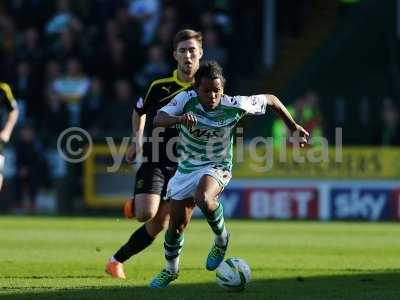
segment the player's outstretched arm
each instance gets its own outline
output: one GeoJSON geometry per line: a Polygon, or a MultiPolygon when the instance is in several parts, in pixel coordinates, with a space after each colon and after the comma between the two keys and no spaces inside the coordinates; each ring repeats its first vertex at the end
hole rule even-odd
{"type": "Polygon", "coordinates": [[[295,121],[289,112],[279,99],[276,96],[268,94],[266,96],[267,100],[267,104],[275,111],[284,122],[292,134],[298,132],[299,138],[300,138],[299,143],[302,148],[306,143],[307,145],[307,138],[309,137],[309,133],[301,126],[295,122],[295,121]]]}
{"type": "Polygon", "coordinates": [[[190,128],[196,125],[197,121],[196,117],[190,113],[186,113],[181,116],[173,116],[163,111],[159,111],[156,116],[153,122],[155,127],[169,127],[178,124],[182,124],[189,128],[190,128]]]}

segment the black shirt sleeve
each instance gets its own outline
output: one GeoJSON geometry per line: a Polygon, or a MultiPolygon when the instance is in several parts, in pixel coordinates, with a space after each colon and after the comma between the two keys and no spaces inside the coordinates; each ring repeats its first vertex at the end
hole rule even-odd
{"type": "Polygon", "coordinates": [[[155,106],[158,101],[158,94],[156,91],[157,89],[155,88],[156,84],[157,83],[153,82],[152,83],[148,89],[145,97],[139,97],[135,105],[135,109],[139,115],[142,115],[147,113],[155,106]]]}

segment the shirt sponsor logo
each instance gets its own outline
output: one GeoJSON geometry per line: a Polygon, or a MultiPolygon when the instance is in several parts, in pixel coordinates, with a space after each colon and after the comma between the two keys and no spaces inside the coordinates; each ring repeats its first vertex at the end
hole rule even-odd
{"type": "Polygon", "coordinates": [[[208,139],[213,137],[216,138],[223,138],[224,136],[223,131],[218,130],[214,130],[195,128],[197,129],[191,128],[189,131],[192,135],[198,138],[204,137],[208,139]]]}

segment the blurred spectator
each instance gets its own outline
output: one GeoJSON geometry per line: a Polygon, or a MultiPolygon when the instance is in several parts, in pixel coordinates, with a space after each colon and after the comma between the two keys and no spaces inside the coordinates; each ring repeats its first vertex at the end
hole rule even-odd
{"type": "Polygon", "coordinates": [[[104,37],[108,44],[109,43],[116,38],[120,37],[121,35],[121,29],[118,23],[115,19],[111,19],[106,22],[105,21],[104,36],[104,37]]]}
{"type": "MultiPolygon", "coordinates": [[[[178,13],[176,7],[171,5],[167,5],[163,10],[163,15],[160,24],[157,29],[155,38],[154,42],[160,45],[163,49],[165,53],[172,53],[173,50],[171,41],[172,41],[174,36],[177,31],[182,28],[178,29],[178,13]]],[[[173,59],[172,55],[168,55],[169,59],[173,59]]],[[[172,60],[171,63],[175,63],[172,60]]]]}
{"type": "Polygon", "coordinates": [[[142,30],[139,21],[135,20],[135,19],[130,17],[127,7],[120,7],[117,11],[116,15],[114,19],[119,30],[119,37],[121,37],[125,43],[131,47],[137,46],[138,48],[140,45],[140,40],[142,36],[142,30]]]}
{"type": "Polygon", "coordinates": [[[37,137],[34,128],[29,125],[27,122],[20,130],[20,134],[19,141],[16,147],[16,176],[15,180],[16,196],[16,209],[22,209],[22,212],[34,213],[36,209],[36,198],[39,190],[40,180],[43,176],[44,166],[42,158],[44,149],[41,143],[37,137]]]}
{"type": "Polygon", "coordinates": [[[104,58],[102,60],[103,62],[102,67],[100,72],[103,78],[106,82],[110,82],[115,78],[129,78],[133,70],[126,59],[127,55],[126,53],[127,51],[126,46],[122,39],[117,37],[111,37],[103,49],[103,53],[102,54],[104,58]]]}
{"type": "Polygon", "coordinates": [[[165,59],[165,56],[162,48],[158,45],[154,45],[149,48],[148,53],[148,61],[141,71],[135,76],[135,82],[142,90],[146,87],[152,79],[160,76],[166,74],[169,70],[169,66],[165,59]]]}
{"type": "Polygon", "coordinates": [[[51,10],[52,6],[49,5],[49,1],[27,0],[14,0],[12,1],[1,1],[4,2],[8,2],[13,15],[15,21],[19,28],[24,29],[35,26],[39,27],[43,26],[46,20],[48,20],[52,12],[51,10]]]}
{"type": "MultiPolygon", "coordinates": [[[[164,53],[172,53],[173,49],[172,48],[172,44],[171,42],[176,32],[176,26],[175,24],[171,22],[166,22],[168,23],[163,23],[158,29],[157,31],[155,40],[158,45],[163,49],[164,53]]],[[[167,55],[172,59],[173,59],[172,55],[167,55]]],[[[169,62],[173,64],[173,61],[169,62]]]]}
{"type": "Polygon", "coordinates": [[[41,62],[43,58],[43,51],[40,47],[39,34],[36,28],[31,27],[25,31],[22,35],[22,39],[18,46],[16,53],[17,59],[29,61],[31,64],[35,64],[34,67],[37,68],[41,62]]]}
{"type": "Polygon", "coordinates": [[[76,18],[74,16],[70,9],[70,4],[69,0],[58,0],[56,6],[57,4],[57,11],[53,17],[48,21],[46,25],[45,30],[47,34],[52,35],[60,33],[70,28],[74,30],[80,31],[82,27],[81,22],[76,18]]]}
{"type": "Polygon", "coordinates": [[[381,122],[375,134],[375,144],[387,146],[394,145],[400,145],[400,116],[398,107],[393,103],[392,99],[386,98],[383,102],[382,106],[381,115],[381,122]]]}
{"type": "Polygon", "coordinates": [[[13,20],[5,11],[0,5],[0,53],[4,58],[3,63],[3,67],[2,72],[8,71],[13,69],[13,64],[15,60],[17,41],[16,43],[17,35],[15,25],[13,20]]]}
{"type": "Polygon", "coordinates": [[[201,28],[203,32],[206,30],[215,28],[216,26],[216,22],[214,13],[211,11],[207,11],[202,14],[201,13],[200,20],[201,28]]]}
{"type": "MultiPolygon", "coordinates": [[[[319,107],[319,98],[315,91],[309,91],[294,102],[293,105],[289,105],[286,107],[295,120],[302,124],[305,129],[310,133],[310,138],[313,138],[313,147],[321,145],[321,141],[320,140],[323,136],[323,119],[321,111],[319,107]]],[[[283,121],[279,119],[274,119],[272,126],[272,131],[274,147],[277,148],[281,147],[283,141],[289,136],[289,132],[286,126],[283,121]]]]}
{"type": "Polygon", "coordinates": [[[17,64],[16,71],[16,79],[14,84],[14,88],[18,97],[25,98],[30,98],[29,95],[32,89],[31,80],[32,80],[31,75],[31,68],[30,64],[26,61],[22,61],[17,64]]]}
{"type": "Polygon", "coordinates": [[[100,122],[102,130],[106,136],[115,136],[122,137],[130,135],[130,118],[132,111],[132,107],[133,95],[132,88],[129,82],[125,80],[119,80],[114,83],[114,95],[111,99],[110,105],[103,109],[102,116],[100,122]]]}
{"type": "Polygon", "coordinates": [[[54,82],[61,78],[62,73],[60,64],[55,60],[49,60],[46,65],[44,79],[44,90],[46,90],[49,88],[53,88],[54,82]]]}
{"type": "Polygon", "coordinates": [[[22,61],[17,64],[16,69],[16,76],[13,81],[13,85],[15,92],[15,96],[17,100],[20,113],[18,123],[22,125],[25,121],[25,119],[28,114],[33,115],[37,110],[34,106],[40,107],[40,103],[34,103],[35,98],[35,92],[37,88],[37,83],[35,83],[34,79],[31,72],[31,68],[30,64],[26,61],[22,61]]]}
{"type": "Polygon", "coordinates": [[[218,61],[224,67],[227,61],[227,54],[226,49],[225,49],[221,46],[220,41],[218,34],[215,30],[211,29],[207,29],[203,34],[203,40],[204,40],[203,44],[204,52],[203,59],[206,60],[213,60],[218,61]]]}
{"type": "Polygon", "coordinates": [[[40,120],[41,120],[41,131],[42,135],[46,138],[45,142],[46,146],[54,146],[56,140],[61,132],[68,127],[69,117],[68,111],[65,103],[61,99],[60,95],[51,89],[48,89],[46,93],[46,101],[45,108],[42,113],[40,120]]]}
{"type": "Polygon", "coordinates": [[[319,98],[316,92],[311,90],[307,92],[304,96],[299,99],[296,104],[298,112],[298,116],[299,120],[303,126],[310,134],[310,138],[313,138],[314,144],[317,143],[319,138],[323,137],[323,118],[322,113],[319,106],[319,98]]]}
{"type": "Polygon", "coordinates": [[[90,7],[88,11],[89,15],[88,19],[88,23],[93,24],[99,26],[99,25],[103,25],[104,21],[104,20],[108,20],[114,16],[119,5],[120,5],[119,1],[97,0],[89,0],[90,7]]]}
{"type": "Polygon", "coordinates": [[[90,81],[88,77],[83,73],[81,69],[81,65],[79,61],[75,59],[68,60],[66,68],[67,68],[65,75],[55,81],[53,85],[53,89],[59,94],[61,98],[67,105],[69,113],[69,126],[75,126],[79,125],[80,112],[82,103],[81,102],[83,98],[86,94],[89,88],[90,81]]]}
{"type": "MultiPolygon", "coordinates": [[[[169,23],[176,24],[176,23],[178,20],[178,15],[176,7],[170,5],[168,6],[164,6],[163,10],[163,14],[161,20],[162,20],[161,23],[169,23]]],[[[162,29],[162,25],[158,27],[162,29]]]]}
{"type": "Polygon", "coordinates": [[[140,22],[142,26],[142,30],[143,34],[141,41],[142,45],[148,45],[152,40],[156,31],[157,27],[159,23],[161,11],[161,5],[160,0],[131,0],[129,6],[128,11],[130,16],[136,21],[140,22]]]}
{"type": "Polygon", "coordinates": [[[231,9],[229,0],[215,0],[214,3],[213,7],[215,11],[215,21],[216,23],[225,35],[229,35],[232,34],[232,29],[233,31],[231,18],[229,14],[230,9],[231,9]]]}
{"type": "Polygon", "coordinates": [[[82,128],[87,130],[94,136],[99,135],[96,128],[98,124],[99,120],[99,116],[101,112],[101,110],[104,106],[105,102],[104,101],[104,94],[102,82],[99,78],[92,79],[89,91],[83,100],[82,104],[81,119],[80,123],[82,128]]]}
{"type": "Polygon", "coordinates": [[[129,16],[128,9],[125,7],[120,7],[117,11],[115,19],[115,23],[118,29],[118,35],[116,35],[109,40],[111,41],[117,37],[123,42],[124,50],[123,54],[126,67],[130,69],[139,68],[142,64],[144,51],[141,45],[141,39],[143,35],[141,27],[139,21],[134,19],[129,16]]]}
{"type": "MultiPolygon", "coordinates": [[[[277,118],[273,121],[272,126],[272,132],[273,142],[274,148],[278,149],[282,147],[282,143],[286,144],[286,142],[290,134],[288,129],[284,122],[279,118],[277,118]]],[[[288,104],[287,109],[293,117],[293,118],[297,120],[296,110],[295,110],[294,106],[288,104]]]]}
{"type": "Polygon", "coordinates": [[[74,33],[70,29],[66,29],[60,32],[59,39],[53,43],[50,49],[50,56],[60,61],[63,61],[69,58],[74,57],[79,57],[82,55],[82,51],[74,33]]]}

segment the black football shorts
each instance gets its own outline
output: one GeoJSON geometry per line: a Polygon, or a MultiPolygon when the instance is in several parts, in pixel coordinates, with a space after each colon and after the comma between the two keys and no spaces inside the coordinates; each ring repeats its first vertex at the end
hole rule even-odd
{"type": "Polygon", "coordinates": [[[141,165],[136,174],[135,183],[134,195],[141,194],[156,194],[161,196],[162,200],[166,194],[168,182],[173,176],[177,168],[177,165],[167,165],[160,163],[145,162],[141,165]]]}

